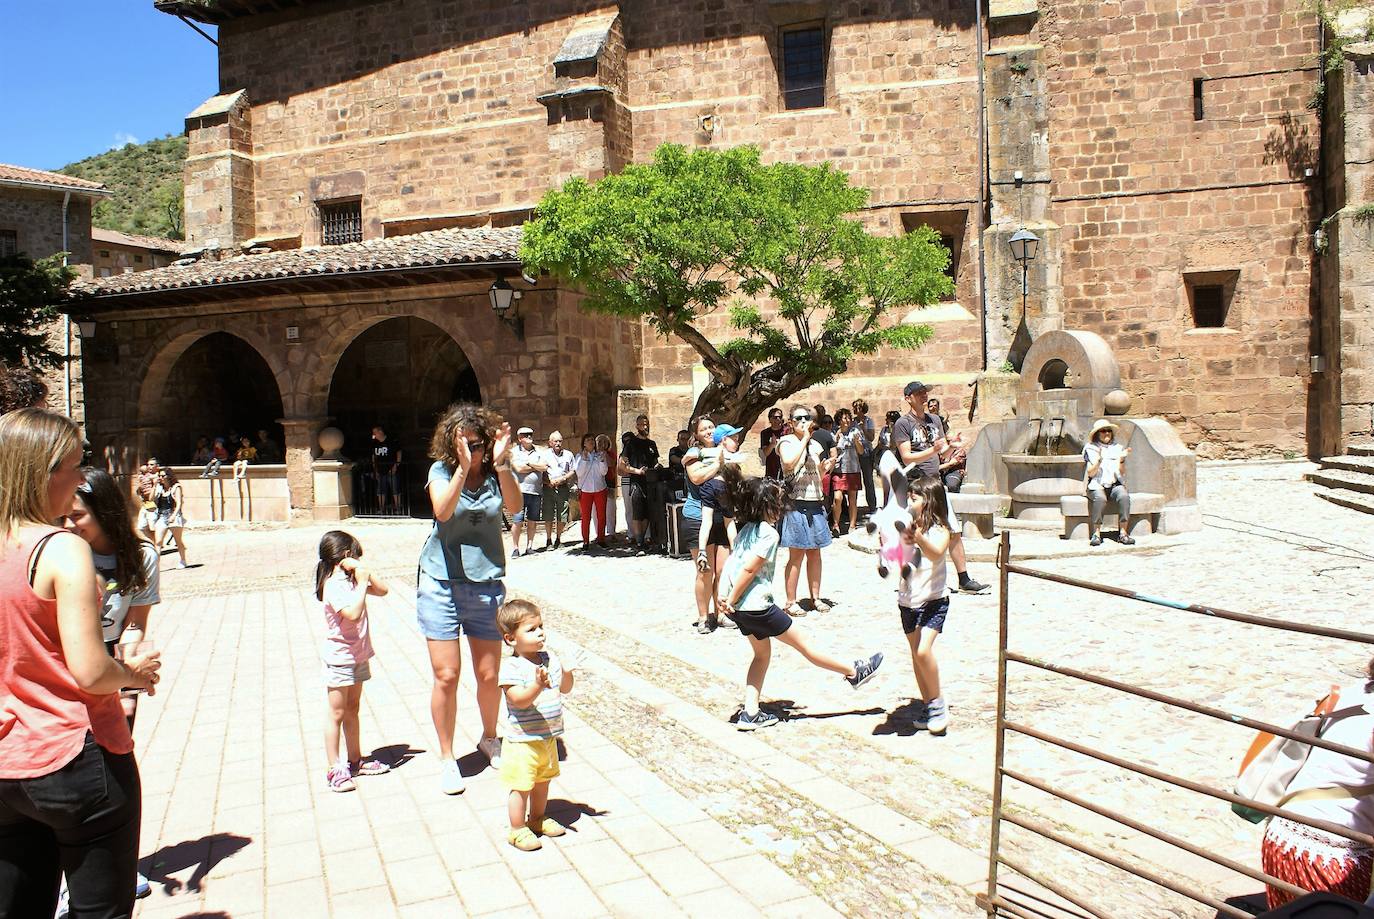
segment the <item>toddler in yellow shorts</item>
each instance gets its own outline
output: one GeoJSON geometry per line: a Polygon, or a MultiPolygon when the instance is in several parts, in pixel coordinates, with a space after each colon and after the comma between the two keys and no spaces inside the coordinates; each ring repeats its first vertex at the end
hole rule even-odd
{"type": "Polygon", "coordinates": [[[545,649],[545,634],[540,609],[526,600],[513,600],[504,604],[497,613],[497,624],[505,643],[512,648],[512,656],[503,659],[498,682],[505,695],[507,706],[506,730],[502,746],[501,781],[511,791],[508,798],[509,844],[524,851],[535,851],[543,846],[538,836],[561,837],[566,829],[545,814],[550,780],[560,774],[556,738],[563,733],[562,695],[572,691],[574,670],[564,669],[555,655],[545,649]]]}

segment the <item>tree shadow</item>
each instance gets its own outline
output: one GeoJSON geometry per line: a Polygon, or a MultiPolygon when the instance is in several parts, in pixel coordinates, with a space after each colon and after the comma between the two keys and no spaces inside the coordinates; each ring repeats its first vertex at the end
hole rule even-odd
{"type": "Polygon", "coordinates": [[[1266,138],[1264,162],[1268,164],[1282,163],[1286,168],[1290,178],[1304,178],[1307,170],[1316,168],[1317,152],[1312,129],[1306,120],[1301,121],[1291,113],[1283,113],[1279,119],[1279,127],[1266,138]]]}
{"type": "Polygon", "coordinates": [[[559,798],[549,798],[546,807],[546,814],[556,820],[570,831],[574,833],[579,832],[576,825],[584,816],[593,817],[599,817],[607,815],[609,811],[595,808],[585,803],[559,798]]]}
{"type": "Polygon", "coordinates": [[[219,863],[252,843],[252,838],[228,833],[217,833],[192,841],[184,841],[171,846],[165,846],[139,862],[139,869],[151,884],[161,884],[164,894],[175,895],[185,889],[193,892],[201,890],[203,878],[219,863]],[[184,882],[171,876],[192,866],[196,868],[188,880],[184,882]]]}
{"type": "Polygon", "coordinates": [[[393,770],[399,768],[409,762],[416,756],[425,752],[425,749],[415,748],[406,743],[399,743],[376,748],[372,751],[372,756],[390,766],[393,770]]]}

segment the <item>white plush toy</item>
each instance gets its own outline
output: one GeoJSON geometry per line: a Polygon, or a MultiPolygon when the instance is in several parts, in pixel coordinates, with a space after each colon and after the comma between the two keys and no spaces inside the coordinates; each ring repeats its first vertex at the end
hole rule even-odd
{"type": "Polygon", "coordinates": [[[910,562],[903,558],[910,554],[903,551],[902,535],[910,522],[910,516],[907,506],[907,477],[894,453],[886,452],[879,462],[879,472],[887,485],[887,497],[884,506],[869,518],[866,526],[868,533],[878,533],[878,573],[885,579],[893,568],[900,568],[902,578],[909,577],[911,568],[910,562]]]}

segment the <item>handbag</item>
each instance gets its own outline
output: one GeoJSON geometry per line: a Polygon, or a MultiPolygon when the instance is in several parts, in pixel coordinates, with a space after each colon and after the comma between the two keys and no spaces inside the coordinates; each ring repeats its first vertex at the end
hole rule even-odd
{"type": "MultiPolygon", "coordinates": [[[[1312,745],[1299,740],[1277,736],[1269,732],[1260,732],[1252,742],[1242,760],[1234,791],[1238,795],[1276,807],[1312,792],[1320,791],[1340,797],[1359,797],[1374,791],[1374,787],[1354,789],[1312,789],[1289,794],[1288,789],[1311,754],[1312,745]]],[[[1362,704],[1336,712],[1340,697],[1338,686],[1332,685],[1329,693],[1315,704],[1314,711],[1291,727],[1293,733],[1309,737],[1319,737],[1336,721],[1353,715],[1366,713],[1362,704]]],[[[1269,814],[1239,803],[1233,803],[1231,809],[1235,814],[1252,823],[1259,823],[1268,818],[1269,814]]]]}

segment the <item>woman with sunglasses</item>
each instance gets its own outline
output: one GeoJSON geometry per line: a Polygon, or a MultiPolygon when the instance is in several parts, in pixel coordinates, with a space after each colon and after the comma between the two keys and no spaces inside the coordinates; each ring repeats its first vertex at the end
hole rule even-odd
{"type": "Polygon", "coordinates": [[[804,405],[795,405],[790,412],[792,432],[779,441],[778,448],[784,481],[790,484],[793,506],[782,519],[780,546],[790,549],[785,566],[786,604],[785,612],[794,618],[808,614],[796,601],[802,565],[806,565],[809,598],[816,612],[826,612],[832,607],[820,596],[822,569],[821,550],[831,544],[832,536],[826,514],[823,481],[833,466],[833,460],[826,457],[823,448],[813,437],[817,423],[804,405]]]}
{"type": "Polygon", "coordinates": [[[483,729],[477,749],[499,767],[500,743],[496,736],[501,692],[498,685],[502,638],[495,616],[505,599],[506,556],[502,530],[502,509],[512,516],[523,508],[521,492],[510,466],[511,426],[481,406],[456,403],[441,416],[431,442],[430,455],[435,461],[430,469],[426,489],[433,505],[434,525],[421,553],[417,585],[417,620],[426,639],[434,678],[431,696],[431,712],[439,742],[441,762],[440,789],[450,795],[464,792],[465,784],[452,750],[457,710],[457,686],[461,670],[460,634],[466,634],[474,669],[477,705],[483,729]]]}

